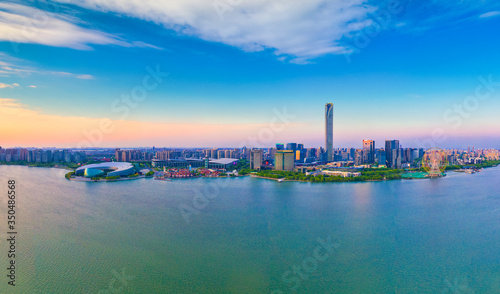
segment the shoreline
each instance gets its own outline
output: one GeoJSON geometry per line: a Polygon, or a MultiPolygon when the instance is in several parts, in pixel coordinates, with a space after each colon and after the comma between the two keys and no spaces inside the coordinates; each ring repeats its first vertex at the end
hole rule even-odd
{"type": "MultiPolygon", "coordinates": [[[[234,176],[234,178],[244,177],[248,176],[254,178],[277,181],[277,182],[281,179],[283,180],[280,182],[290,182],[313,183],[352,183],[375,182],[381,182],[399,180],[422,180],[431,179],[430,177],[426,177],[422,178],[418,177],[414,178],[412,177],[397,179],[377,179],[353,181],[325,181],[317,182],[305,180],[299,180],[280,178],[274,178],[261,176],[253,174],[248,174],[246,175],[242,175],[234,176]]],[[[109,180],[104,179],[98,180],[87,180],[75,178],[73,177],[66,180],[81,182],[113,182],[133,180],[148,178],[155,178],[153,177],[147,177],[144,175],[136,177],[130,178],[111,179],[109,180]]],[[[59,166],[34,166],[23,164],[0,164],[0,166],[23,166],[33,168],[50,168],[74,171],[75,169],[69,167],[59,166]]],[[[184,178],[169,178],[170,180],[183,179],[185,180],[203,178],[211,178],[215,179],[222,178],[231,178],[230,176],[212,177],[208,177],[198,176],[200,177],[184,178]]],[[[479,170],[497,167],[500,165],[492,165],[494,166],[483,167],[479,170]]],[[[448,172],[457,172],[457,170],[448,170],[448,172]]],[[[445,174],[442,178],[446,177],[445,174]]]]}
{"type": "Polygon", "coordinates": [[[128,178],[112,179],[108,179],[92,180],[88,178],[83,178],[82,176],[82,179],[76,178],[70,178],[66,180],[81,182],[113,182],[124,181],[141,179],[153,178],[151,177],[142,176],[138,176],[136,177],[128,178]],[[87,179],[89,180],[84,180],[87,179]]]}
{"type": "Polygon", "coordinates": [[[70,170],[74,170],[74,169],[69,167],[55,166],[38,166],[22,164],[1,164],[0,162],[0,166],[22,166],[34,168],[50,168],[59,169],[70,170]]]}

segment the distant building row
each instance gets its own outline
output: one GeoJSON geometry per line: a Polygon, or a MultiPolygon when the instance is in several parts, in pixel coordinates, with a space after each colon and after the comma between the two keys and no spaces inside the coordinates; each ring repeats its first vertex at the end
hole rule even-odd
{"type": "Polygon", "coordinates": [[[32,163],[49,163],[56,162],[77,163],[82,162],[86,160],[86,154],[83,152],[75,152],[67,149],[61,150],[53,150],[15,148],[7,149],[2,149],[0,146],[0,162],[18,162],[20,161],[32,163]]]}

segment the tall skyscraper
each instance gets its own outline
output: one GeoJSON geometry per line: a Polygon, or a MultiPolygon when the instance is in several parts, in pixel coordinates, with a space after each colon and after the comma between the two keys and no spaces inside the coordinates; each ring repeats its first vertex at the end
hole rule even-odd
{"type": "Polygon", "coordinates": [[[291,150],[278,150],[275,156],[275,170],[283,170],[292,171],[294,168],[294,152],[291,150]]]}
{"type": "Polygon", "coordinates": [[[250,169],[260,170],[261,168],[262,163],[263,151],[262,149],[252,149],[250,152],[250,169]]]}
{"type": "Polygon", "coordinates": [[[363,140],[363,147],[364,155],[366,158],[366,163],[374,163],[375,159],[375,141],[373,140],[363,140]]]}
{"type": "Polygon", "coordinates": [[[396,152],[397,153],[393,153],[393,150],[398,149],[400,148],[399,141],[400,140],[386,140],[385,143],[385,147],[387,167],[393,167],[393,163],[396,163],[395,165],[397,165],[397,162],[398,158],[397,157],[393,159],[393,154],[395,154],[396,157],[398,153],[396,152]]]}
{"type": "Polygon", "coordinates": [[[293,150],[295,152],[297,149],[297,143],[287,143],[286,146],[286,150],[293,150]]]}
{"type": "Polygon", "coordinates": [[[327,161],[329,162],[333,161],[333,104],[328,102],[325,106],[325,145],[327,157],[327,161]]]}
{"type": "Polygon", "coordinates": [[[386,165],[386,154],[385,149],[378,149],[376,152],[376,156],[378,164],[381,165],[386,165]]]}
{"type": "Polygon", "coordinates": [[[290,150],[293,151],[293,156],[295,160],[297,149],[297,143],[287,143],[286,146],[286,150],[290,150]]]}

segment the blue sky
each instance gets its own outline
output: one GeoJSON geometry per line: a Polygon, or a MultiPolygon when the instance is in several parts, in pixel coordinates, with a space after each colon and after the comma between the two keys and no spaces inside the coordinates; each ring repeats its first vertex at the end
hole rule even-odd
{"type": "MultiPolygon", "coordinates": [[[[324,145],[324,103],[333,102],[335,106],[335,147],[360,147],[362,139],[375,139],[379,148],[385,139],[399,138],[404,146],[419,146],[437,130],[444,132],[445,139],[433,140],[430,144],[442,147],[464,147],[470,146],[500,148],[499,115],[500,86],[486,89],[488,100],[468,99],[481,84],[478,77],[500,82],[500,62],[499,53],[500,4],[496,1],[360,1],[293,1],[231,1],[227,0],[147,1],[62,0],[58,1],[9,1],[0,3],[0,96],[5,114],[27,113],[35,126],[39,120],[72,121],[76,135],[64,141],[65,133],[47,124],[47,136],[54,136],[54,143],[72,147],[79,142],[80,133],[94,130],[96,121],[103,118],[127,120],[129,127],[141,133],[124,136],[126,129],[118,129],[98,142],[98,146],[236,146],[256,135],[272,121],[276,111],[284,109],[294,117],[292,122],[263,143],[270,146],[277,142],[301,142],[310,148],[324,145]],[[123,117],[111,105],[140,85],[151,67],[169,74],[123,117]],[[469,110],[459,115],[454,106],[469,103],[469,110]],[[208,141],[198,130],[208,128],[214,137],[208,141]],[[179,136],[175,129],[185,129],[188,135],[179,136]]],[[[27,138],[21,142],[35,146],[49,144],[43,140],[30,140],[30,124],[16,130],[27,138]]],[[[17,145],[2,121],[5,145],[17,145]]]]}

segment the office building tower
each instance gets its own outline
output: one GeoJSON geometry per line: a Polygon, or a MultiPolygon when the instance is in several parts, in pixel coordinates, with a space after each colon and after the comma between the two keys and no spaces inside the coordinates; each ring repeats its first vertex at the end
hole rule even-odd
{"type": "Polygon", "coordinates": [[[276,149],[279,150],[284,150],[284,144],[280,143],[277,143],[276,145],[276,149]]]}
{"type": "Polygon", "coordinates": [[[364,153],[363,149],[357,149],[355,152],[354,160],[354,164],[357,165],[362,165],[364,162],[364,153]]]}
{"type": "Polygon", "coordinates": [[[263,151],[262,149],[254,149],[250,151],[250,169],[260,170],[261,168],[262,163],[263,151]]]}
{"type": "Polygon", "coordinates": [[[225,150],[218,150],[217,154],[217,158],[220,159],[225,158],[225,150]]]}
{"type": "Polygon", "coordinates": [[[309,158],[316,158],[317,154],[316,152],[316,148],[308,148],[307,150],[306,157],[309,158]]]}
{"type": "Polygon", "coordinates": [[[333,104],[328,102],[325,106],[325,144],[327,160],[329,162],[333,161],[333,104]]]}
{"type": "Polygon", "coordinates": [[[399,169],[401,168],[402,158],[402,149],[396,148],[398,149],[392,149],[391,152],[391,163],[390,167],[392,168],[399,169]]]}
{"type": "Polygon", "coordinates": [[[375,141],[373,140],[363,140],[363,148],[365,159],[365,163],[374,163],[375,159],[375,141]]]}
{"type": "Polygon", "coordinates": [[[307,154],[307,150],[305,149],[298,149],[296,152],[296,160],[300,162],[304,162],[305,159],[307,154]]]}
{"type": "Polygon", "coordinates": [[[400,147],[399,142],[399,140],[386,140],[385,142],[386,160],[387,164],[386,162],[387,167],[392,167],[393,160],[392,157],[392,150],[401,148],[400,147]]]}
{"type": "Polygon", "coordinates": [[[121,158],[121,153],[120,149],[115,149],[115,161],[117,162],[124,161],[121,158]]]}
{"type": "Polygon", "coordinates": [[[380,149],[376,151],[377,156],[376,157],[377,161],[379,165],[386,165],[386,154],[385,149],[380,149]]]}
{"type": "Polygon", "coordinates": [[[275,170],[283,170],[292,171],[294,168],[294,151],[292,150],[278,150],[275,157],[275,170]]]}
{"type": "Polygon", "coordinates": [[[286,150],[292,150],[295,154],[295,152],[297,149],[297,143],[287,143],[286,146],[286,150]]]}

